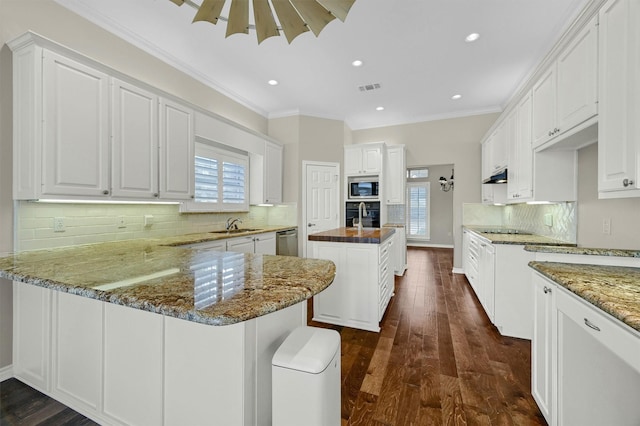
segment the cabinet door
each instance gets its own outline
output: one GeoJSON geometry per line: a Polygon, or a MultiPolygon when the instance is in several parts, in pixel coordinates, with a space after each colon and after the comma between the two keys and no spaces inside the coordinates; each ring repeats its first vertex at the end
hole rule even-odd
{"type": "Polygon", "coordinates": [[[510,118],[507,118],[499,125],[493,138],[489,166],[489,175],[491,175],[507,166],[508,158],[508,139],[510,138],[512,131],[512,124],[510,118]]]}
{"type": "Polygon", "coordinates": [[[99,71],[51,52],[43,51],[43,116],[42,193],[46,195],[59,195],[103,197],[109,194],[109,121],[108,76],[99,71]]]}
{"type": "Polygon", "coordinates": [[[478,279],[479,283],[478,296],[485,311],[492,323],[495,323],[495,298],[495,251],[492,245],[487,243],[481,242],[479,251],[480,259],[478,260],[479,266],[478,279]]]}
{"type": "Polygon", "coordinates": [[[363,168],[363,172],[367,174],[372,173],[380,173],[382,164],[382,150],[380,146],[374,147],[362,147],[363,168]]]}
{"type": "Polygon", "coordinates": [[[264,198],[266,203],[282,203],[283,181],[283,147],[274,143],[266,142],[265,147],[265,163],[264,190],[265,194],[264,198]]]}
{"type": "Polygon", "coordinates": [[[344,162],[345,175],[349,175],[360,174],[364,172],[363,165],[363,153],[361,147],[345,147],[344,152],[344,162]]]}
{"type": "MultiPolygon", "coordinates": [[[[482,144],[482,180],[489,178],[491,174],[492,169],[491,164],[491,159],[493,144],[494,137],[492,135],[489,139],[482,144]]],[[[492,203],[494,199],[493,192],[493,185],[487,184],[481,184],[482,200],[483,204],[492,203]]]]}
{"type": "Polygon", "coordinates": [[[533,332],[531,348],[532,379],[531,377],[532,395],[540,410],[549,424],[553,424],[552,417],[554,408],[554,352],[553,354],[556,322],[555,291],[556,286],[538,274],[534,272],[532,280],[534,295],[534,315],[533,332]]]}
{"type": "Polygon", "coordinates": [[[599,192],[624,191],[637,188],[637,156],[640,131],[637,118],[640,106],[640,100],[637,94],[640,81],[637,59],[640,46],[640,37],[638,33],[640,26],[640,6],[637,1],[625,0],[610,0],[599,11],[599,93],[600,107],[598,131],[598,188],[599,192]]]}
{"type": "Polygon", "coordinates": [[[152,199],[158,197],[158,98],[155,94],[114,78],[112,88],[112,124],[113,128],[112,151],[112,195],[116,197],[126,197],[140,199],[152,199]]]}
{"type": "Polygon", "coordinates": [[[573,40],[570,44],[557,59],[557,126],[560,132],[564,132],[597,114],[597,20],[595,17],[573,40]]]}
{"type": "Polygon", "coordinates": [[[252,236],[243,237],[235,238],[227,240],[226,245],[226,250],[231,252],[254,253],[254,242],[252,236]]]}
{"type": "Polygon", "coordinates": [[[531,94],[529,93],[523,97],[518,105],[515,123],[515,136],[509,154],[508,199],[518,201],[525,201],[529,199],[533,196],[533,149],[531,143],[531,127],[532,109],[531,94]]]}
{"type": "Polygon", "coordinates": [[[191,200],[194,195],[194,148],[193,125],[193,111],[182,104],[165,99],[160,99],[160,197],[164,199],[181,200],[191,200]]]}
{"type": "Polygon", "coordinates": [[[254,237],[254,251],[255,253],[275,255],[276,253],[276,237],[275,233],[267,233],[265,234],[259,234],[254,237]]]}
{"type": "Polygon", "coordinates": [[[387,150],[387,163],[387,172],[384,177],[386,185],[387,204],[404,204],[405,200],[406,175],[405,156],[405,149],[403,145],[398,147],[389,147],[387,150]]]}
{"type": "Polygon", "coordinates": [[[537,147],[548,141],[557,134],[556,129],[556,78],[555,65],[552,65],[549,69],[532,88],[533,109],[532,124],[532,128],[533,148],[537,147]]]}

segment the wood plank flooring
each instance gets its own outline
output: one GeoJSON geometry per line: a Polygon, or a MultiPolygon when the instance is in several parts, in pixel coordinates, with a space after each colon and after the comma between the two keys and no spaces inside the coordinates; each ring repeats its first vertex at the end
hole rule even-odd
{"type": "Polygon", "coordinates": [[[489,321],[465,277],[451,272],[453,251],[449,249],[409,249],[408,253],[408,269],[404,276],[396,279],[396,292],[381,323],[381,333],[375,333],[311,322],[310,325],[336,329],[341,333],[342,345],[342,426],[373,425],[377,426],[418,425],[547,425],[530,394],[530,341],[502,337],[489,321]]]}
{"type": "MultiPolygon", "coordinates": [[[[375,333],[311,322],[310,325],[336,329],[341,333],[342,353],[342,426],[351,425],[393,426],[398,425],[546,425],[530,393],[530,341],[501,337],[486,316],[464,276],[452,273],[452,249],[408,249],[409,268],[403,277],[396,279],[396,292],[383,319],[381,333],[375,333]]],[[[94,423],[14,379],[0,383],[0,425],[89,425],[94,423]]]]}

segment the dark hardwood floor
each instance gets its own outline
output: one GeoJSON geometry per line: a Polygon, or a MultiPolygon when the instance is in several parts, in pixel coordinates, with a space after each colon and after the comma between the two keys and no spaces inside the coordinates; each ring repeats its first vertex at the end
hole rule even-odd
{"type": "MultiPolygon", "coordinates": [[[[452,273],[452,249],[408,249],[409,268],[403,277],[396,279],[396,292],[383,319],[381,333],[375,333],[311,322],[310,325],[335,329],[340,332],[342,344],[342,425],[373,425],[377,426],[414,425],[546,425],[530,393],[530,341],[501,337],[486,316],[464,276],[452,273]]],[[[0,383],[0,425],[82,425],[94,423],[14,379],[0,383]]]]}
{"type": "Polygon", "coordinates": [[[449,249],[408,249],[408,269],[404,276],[396,279],[396,290],[381,325],[380,334],[310,322],[314,326],[334,328],[342,334],[342,425],[547,425],[530,394],[530,341],[502,337],[490,322],[464,276],[452,273],[453,250],[449,249]]]}

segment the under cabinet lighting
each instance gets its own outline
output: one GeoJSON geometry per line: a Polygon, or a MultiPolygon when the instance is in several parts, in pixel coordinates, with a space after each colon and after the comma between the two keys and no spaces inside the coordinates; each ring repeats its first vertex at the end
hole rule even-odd
{"type": "Polygon", "coordinates": [[[135,201],[103,200],[76,200],[54,199],[36,199],[34,200],[27,200],[30,202],[41,203],[74,204],[133,204],[142,205],[147,204],[170,205],[179,205],[181,202],[173,201],[154,201],[150,200],[146,201],[135,201]]]}

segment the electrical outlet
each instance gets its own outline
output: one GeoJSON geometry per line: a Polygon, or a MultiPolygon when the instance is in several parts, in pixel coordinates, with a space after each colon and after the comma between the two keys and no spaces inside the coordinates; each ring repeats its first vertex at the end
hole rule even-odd
{"type": "Polygon", "coordinates": [[[611,233],[611,219],[609,218],[603,218],[602,232],[606,235],[610,235],[611,233]]]}
{"type": "Polygon", "coordinates": [[[126,228],[125,216],[118,216],[116,220],[117,229],[118,228],[126,228]]]}
{"type": "Polygon", "coordinates": [[[549,227],[552,227],[553,225],[553,215],[550,213],[546,213],[544,216],[544,224],[549,227]]]}
{"type": "Polygon", "coordinates": [[[60,217],[55,217],[53,223],[54,232],[65,232],[66,229],[64,221],[64,218],[60,217]]]}
{"type": "Polygon", "coordinates": [[[144,227],[150,227],[153,223],[153,219],[154,219],[153,215],[144,215],[143,217],[143,221],[144,227]]]}

